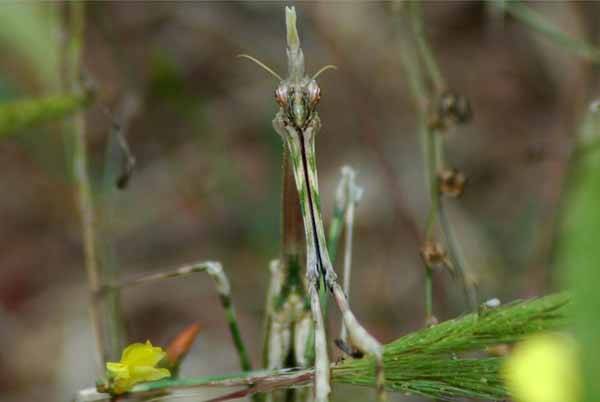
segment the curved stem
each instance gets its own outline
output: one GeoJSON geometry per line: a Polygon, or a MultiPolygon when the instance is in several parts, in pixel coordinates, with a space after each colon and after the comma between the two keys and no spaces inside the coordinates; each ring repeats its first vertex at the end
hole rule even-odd
{"type": "Polygon", "coordinates": [[[442,92],[446,86],[445,81],[434,55],[427,40],[423,24],[424,19],[420,0],[409,2],[409,12],[411,17],[412,27],[417,44],[417,48],[422,58],[428,73],[436,92],[442,92]]]}
{"type": "Polygon", "coordinates": [[[231,295],[231,289],[229,281],[220,263],[211,261],[203,262],[186,265],[171,271],[161,272],[153,274],[145,275],[106,287],[119,289],[131,287],[157,281],[185,276],[195,273],[203,272],[208,274],[213,280],[222,305],[225,311],[232,339],[240,361],[240,366],[243,371],[249,371],[253,369],[240,331],[236,314],[231,295]]]}

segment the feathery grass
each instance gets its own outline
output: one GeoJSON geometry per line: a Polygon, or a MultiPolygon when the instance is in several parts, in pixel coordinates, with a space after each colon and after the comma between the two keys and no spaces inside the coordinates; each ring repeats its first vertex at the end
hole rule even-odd
{"type": "MultiPolygon", "coordinates": [[[[437,398],[445,399],[457,397],[469,397],[491,399],[503,398],[509,396],[501,381],[500,367],[504,358],[492,357],[460,357],[456,354],[470,352],[484,352],[486,347],[517,342],[527,336],[539,332],[560,329],[566,324],[565,308],[570,298],[564,293],[522,302],[517,302],[495,309],[471,314],[430,327],[403,337],[385,346],[384,359],[386,374],[386,385],[390,390],[407,392],[437,398]]],[[[333,369],[333,379],[337,382],[368,386],[373,386],[375,379],[373,359],[347,360],[333,369]]]]}
{"type": "MultiPolygon", "coordinates": [[[[504,344],[512,344],[538,332],[561,330],[567,325],[567,309],[570,299],[569,295],[561,293],[537,299],[515,302],[493,309],[486,309],[409,334],[386,345],[384,355],[386,386],[389,390],[441,399],[464,397],[487,399],[497,399],[510,397],[503,384],[500,371],[505,358],[482,355],[488,347],[504,344]]],[[[307,385],[312,381],[313,370],[296,370],[284,369],[277,371],[246,372],[220,376],[168,379],[136,385],[130,394],[131,398],[146,397],[150,391],[176,391],[183,389],[207,387],[233,387],[248,386],[243,395],[307,385]]],[[[333,383],[375,387],[375,366],[372,358],[346,360],[331,366],[333,383]]],[[[96,401],[110,400],[107,394],[95,394],[91,389],[81,391],[77,400],[96,401]]]]}

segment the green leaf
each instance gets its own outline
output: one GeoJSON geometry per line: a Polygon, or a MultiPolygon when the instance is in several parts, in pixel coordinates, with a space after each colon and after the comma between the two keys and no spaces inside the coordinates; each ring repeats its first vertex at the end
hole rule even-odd
{"type": "Polygon", "coordinates": [[[600,337],[600,293],[598,289],[600,282],[600,248],[598,244],[600,237],[600,149],[597,145],[600,138],[600,112],[592,110],[584,122],[581,132],[580,141],[572,162],[569,186],[564,202],[562,228],[557,259],[557,267],[566,277],[568,283],[573,290],[574,303],[575,333],[582,351],[581,355],[584,385],[584,401],[600,401],[600,384],[597,380],[597,374],[600,370],[600,349],[597,344],[600,337]]]}
{"type": "Polygon", "coordinates": [[[0,139],[17,131],[26,128],[39,124],[55,120],[59,120],[89,105],[92,100],[91,94],[86,93],[84,94],[68,94],[21,100],[0,104],[0,139]]]}

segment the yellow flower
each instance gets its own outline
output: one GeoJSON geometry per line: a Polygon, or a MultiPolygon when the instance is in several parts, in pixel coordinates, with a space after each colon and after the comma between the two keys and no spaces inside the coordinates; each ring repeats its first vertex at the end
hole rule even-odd
{"type": "Polygon", "coordinates": [[[503,369],[506,384],[516,402],[576,402],[580,399],[581,391],[580,375],[577,358],[577,350],[575,342],[567,336],[558,334],[541,334],[524,341],[518,345],[507,360],[503,369]]]}
{"type": "Polygon", "coordinates": [[[159,347],[153,347],[149,340],[145,344],[141,343],[135,343],[128,346],[124,349],[121,359],[119,363],[109,362],[106,365],[108,378],[110,382],[111,391],[115,394],[120,394],[129,391],[137,383],[148,381],[153,381],[172,376],[170,372],[167,368],[156,368],[155,366],[165,357],[166,353],[159,347]]]}

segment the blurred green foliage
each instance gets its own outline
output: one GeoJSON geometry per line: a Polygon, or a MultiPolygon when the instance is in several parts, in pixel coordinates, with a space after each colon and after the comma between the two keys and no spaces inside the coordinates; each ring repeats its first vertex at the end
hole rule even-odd
{"type": "Polygon", "coordinates": [[[46,122],[58,121],[89,105],[93,97],[89,94],[85,93],[83,94],[70,94],[50,96],[44,98],[28,99],[5,103],[0,103],[0,138],[14,133],[22,129],[46,122]]]}
{"type": "Polygon", "coordinates": [[[57,90],[60,82],[60,42],[61,36],[58,12],[58,8],[49,3],[27,2],[4,3],[0,9],[0,48],[17,58],[21,59],[23,65],[28,66],[37,77],[42,87],[48,90],[57,90]]]}
{"type": "Polygon", "coordinates": [[[600,249],[598,242],[600,231],[600,148],[596,145],[600,139],[600,112],[592,107],[582,126],[578,145],[573,155],[572,168],[569,187],[563,206],[563,226],[557,263],[559,268],[566,272],[567,280],[574,293],[575,332],[581,348],[581,358],[584,380],[584,401],[597,401],[600,397],[600,384],[597,380],[597,374],[600,370],[600,349],[597,344],[600,339],[600,322],[599,318],[600,308],[600,249]]]}

